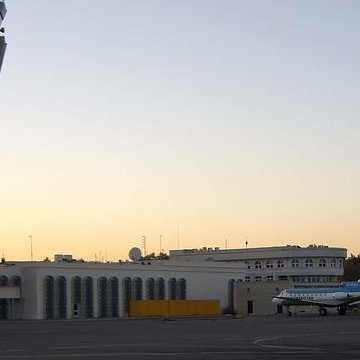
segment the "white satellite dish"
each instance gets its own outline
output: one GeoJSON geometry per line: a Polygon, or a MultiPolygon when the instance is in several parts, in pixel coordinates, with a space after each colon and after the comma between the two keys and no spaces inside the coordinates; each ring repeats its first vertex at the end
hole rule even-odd
{"type": "Polygon", "coordinates": [[[131,248],[129,252],[129,256],[130,260],[135,261],[136,261],[140,260],[141,256],[142,256],[141,251],[139,248],[135,247],[134,247],[132,248],[131,248]]]}

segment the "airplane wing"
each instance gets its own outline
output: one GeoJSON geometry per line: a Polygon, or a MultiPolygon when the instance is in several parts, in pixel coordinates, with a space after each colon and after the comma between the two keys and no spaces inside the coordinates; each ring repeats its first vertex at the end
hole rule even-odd
{"type": "Polygon", "coordinates": [[[360,305],[360,300],[358,301],[357,301],[347,304],[350,306],[355,306],[360,305]]]}

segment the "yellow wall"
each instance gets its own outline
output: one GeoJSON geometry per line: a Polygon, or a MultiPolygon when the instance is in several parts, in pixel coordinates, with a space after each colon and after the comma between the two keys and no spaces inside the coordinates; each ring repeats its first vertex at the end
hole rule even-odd
{"type": "Polygon", "coordinates": [[[141,317],[158,316],[162,317],[171,316],[180,316],[203,315],[220,315],[220,300],[132,300],[130,303],[129,317],[141,317]]]}

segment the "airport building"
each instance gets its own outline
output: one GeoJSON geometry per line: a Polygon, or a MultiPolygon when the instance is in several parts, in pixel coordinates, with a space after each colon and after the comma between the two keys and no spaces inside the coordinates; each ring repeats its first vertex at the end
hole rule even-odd
{"type": "Polygon", "coordinates": [[[302,247],[295,245],[254,248],[236,249],[222,250],[218,248],[212,248],[173,250],[170,251],[170,257],[174,262],[179,261],[180,263],[196,261],[204,261],[210,263],[240,263],[244,264],[246,270],[245,275],[245,282],[259,282],[268,281],[289,280],[294,282],[295,287],[326,286],[335,286],[338,282],[339,277],[343,275],[343,265],[348,251],[344,248],[337,248],[320,245],[310,245],[307,247],[302,247]]]}
{"type": "MultiPolygon", "coordinates": [[[[173,261],[185,262],[200,261],[215,263],[242,263],[245,267],[244,281],[237,281],[234,287],[234,295],[233,308],[236,313],[242,316],[253,314],[269,314],[282,313],[282,307],[271,302],[272,298],[284,289],[295,287],[334,287],[339,284],[339,280],[343,273],[343,265],[348,251],[344,248],[333,248],[321,245],[310,245],[306,248],[295,245],[286,246],[221,250],[217,248],[211,248],[176,250],[170,251],[170,256],[173,261]]],[[[306,307],[306,311],[313,310],[306,307]]]]}
{"type": "Polygon", "coordinates": [[[56,255],[55,261],[29,262],[4,262],[0,264],[0,319],[58,319],[124,317],[128,316],[130,300],[206,300],[215,299],[219,300],[222,310],[233,306],[233,288],[236,280],[244,280],[244,270],[242,264],[234,264],[222,263],[216,264],[200,263],[184,264],[174,263],[170,260],[151,260],[111,263],[74,261],[70,255],[56,255]]]}
{"type": "Polygon", "coordinates": [[[280,312],[276,305],[271,303],[272,297],[285,288],[296,286],[337,286],[339,276],[343,275],[343,262],[346,256],[346,249],[312,245],[308,247],[290,246],[222,250],[214,248],[171,250],[169,260],[141,259],[140,249],[134,248],[129,254],[132,261],[112,263],[104,262],[87,262],[74,260],[71,255],[56,255],[53,261],[43,261],[15,262],[3,260],[0,264],[0,319],[58,319],[128,317],[130,300],[219,300],[223,312],[231,313],[235,311],[243,314],[280,312]]]}

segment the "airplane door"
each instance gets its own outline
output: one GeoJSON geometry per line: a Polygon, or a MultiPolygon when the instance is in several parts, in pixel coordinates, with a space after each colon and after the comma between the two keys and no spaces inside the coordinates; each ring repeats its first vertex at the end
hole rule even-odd
{"type": "Polygon", "coordinates": [[[247,313],[249,314],[253,313],[253,301],[249,300],[248,302],[247,300],[247,309],[248,307],[247,311],[248,309],[247,313]]]}

